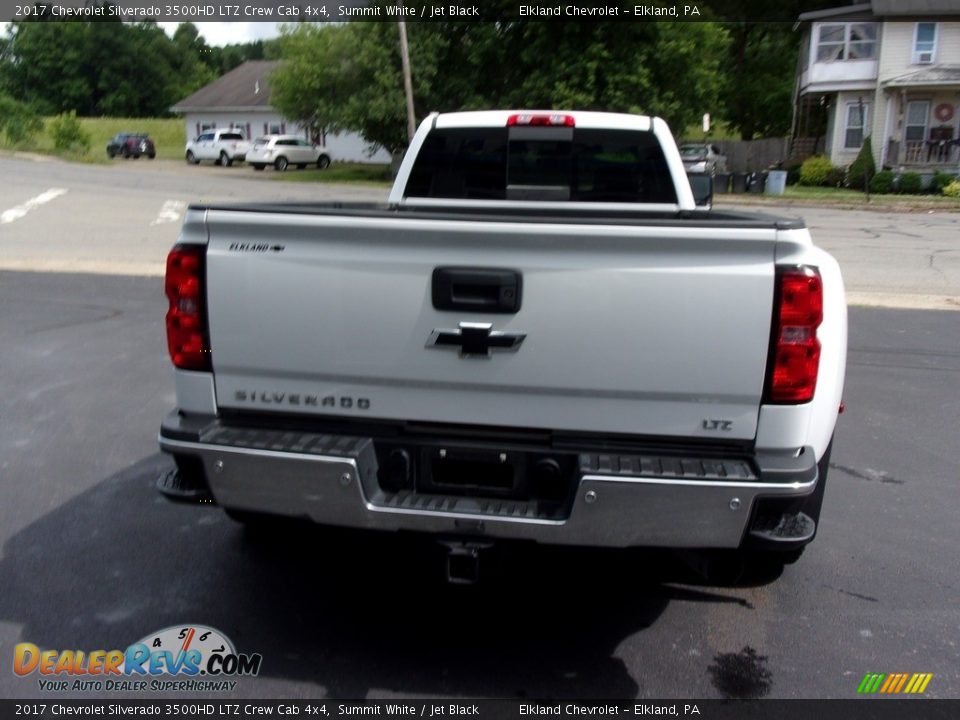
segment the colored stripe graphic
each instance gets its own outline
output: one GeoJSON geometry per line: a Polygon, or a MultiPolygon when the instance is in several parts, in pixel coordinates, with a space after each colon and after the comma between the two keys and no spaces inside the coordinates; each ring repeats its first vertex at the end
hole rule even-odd
{"type": "Polygon", "coordinates": [[[857,688],[857,694],[921,694],[925,691],[933,676],[931,673],[894,673],[890,674],[876,673],[866,673],[857,688]]]}
{"type": "Polygon", "coordinates": [[[890,689],[895,683],[899,676],[898,674],[890,674],[887,678],[880,689],[880,693],[884,694],[888,693],[890,689]]]}
{"type": "Polygon", "coordinates": [[[867,673],[864,677],[858,689],[858,693],[867,694],[875,693],[879,689],[879,685],[885,676],[883,674],[867,673]]]}

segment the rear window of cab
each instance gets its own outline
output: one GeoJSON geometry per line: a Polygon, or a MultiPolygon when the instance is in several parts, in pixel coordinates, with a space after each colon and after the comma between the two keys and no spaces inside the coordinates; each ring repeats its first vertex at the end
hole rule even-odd
{"type": "Polygon", "coordinates": [[[676,203],[676,193],[660,143],[652,132],[558,127],[505,127],[434,129],[427,137],[417,157],[405,190],[406,197],[506,200],[543,200],[639,203],[676,203]]]}

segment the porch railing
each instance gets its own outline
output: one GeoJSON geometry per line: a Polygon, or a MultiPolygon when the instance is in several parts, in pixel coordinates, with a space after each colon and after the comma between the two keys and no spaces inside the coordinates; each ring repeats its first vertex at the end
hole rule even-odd
{"type": "Polygon", "coordinates": [[[955,140],[947,141],[931,141],[916,140],[903,142],[903,157],[901,161],[904,164],[949,164],[956,163],[958,154],[960,150],[960,141],[955,140]]]}

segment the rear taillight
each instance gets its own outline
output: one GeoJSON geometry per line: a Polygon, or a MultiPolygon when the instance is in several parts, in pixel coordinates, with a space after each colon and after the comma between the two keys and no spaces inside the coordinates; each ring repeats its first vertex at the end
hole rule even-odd
{"type": "Polygon", "coordinates": [[[548,126],[571,127],[575,127],[575,120],[573,116],[565,114],[535,113],[522,113],[509,116],[507,122],[507,126],[548,126]]]}
{"type": "Polygon", "coordinates": [[[776,273],[775,300],[770,359],[767,380],[766,403],[795,404],[809,402],[813,398],[818,374],[820,351],[817,329],[823,318],[823,290],[821,278],[817,270],[807,267],[778,268],[776,273]]]}
{"type": "Polygon", "coordinates": [[[193,370],[211,370],[210,355],[204,303],[205,263],[204,246],[176,245],[167,256],[165,291],[170,304],[166,317],[166,323],[169,354],[173,363],[177,368],[193,370]]]}

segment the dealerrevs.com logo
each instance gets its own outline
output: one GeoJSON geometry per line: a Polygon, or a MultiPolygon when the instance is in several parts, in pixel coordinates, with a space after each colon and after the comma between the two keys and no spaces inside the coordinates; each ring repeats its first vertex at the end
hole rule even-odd
{"type": "Polygon", "coordinates": [[[33,643],[18,643],[14,649],[13,670],[16,675],[26,678],[35,674],[41,691],[57,691],[233,691],[237,685],[236,677],[257,676],[263,657],[258,653],[238,653],[230,639],[216,629],[199,625],[172,626],[151,634],[121,650],[43,650],[33,643]]]}

